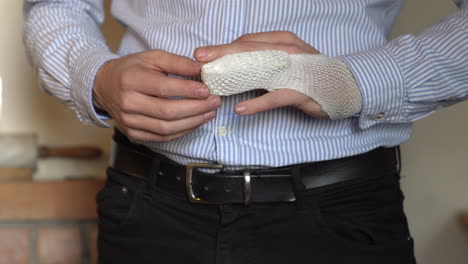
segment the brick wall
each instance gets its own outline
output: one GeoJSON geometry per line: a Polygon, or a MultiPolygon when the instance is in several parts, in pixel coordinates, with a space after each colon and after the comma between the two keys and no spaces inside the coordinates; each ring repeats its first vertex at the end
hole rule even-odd
{"type": "Polygon", "coordinates": [[[78,180],[74,181],[40,182],[13,182],[0,182],[0,264],[80,264],[97,263],[96,244],[97,235],[96,214],[95,194],[103,185],[103,181],[95,180],[78,180]]]}

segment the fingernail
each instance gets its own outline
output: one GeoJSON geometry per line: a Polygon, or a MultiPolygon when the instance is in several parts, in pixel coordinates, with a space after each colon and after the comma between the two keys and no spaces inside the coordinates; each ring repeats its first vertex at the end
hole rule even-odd
{"type": "Polygon", "coordinates": [[[204,48],[198,48],[196,52],[196,56],[199,60],[200,59],[207,57],[208,53],[208,49],[204,48]]]}
{"type": "Polygon", "coordinates": [[[214,109],[217,108],[221,105],[221,101],[219,97],[214,97],[216,98],[211,99],[209,103],[210,108],[214,109]]]}
{"type": "Polygon", "coordinates": [[[241,113],[245,112],[247,108],[245,106],[241,105],[240,105],[236,107],[235,110],[237,113],[241,113]]]}
{"type": "Polygon", "coordinates": [[[199,88],[196,90],[196,94],[201,97],[205,97],[209,95],[210,93],[208,89],[206,88],[199,88]]]}
{"type": "Polygon", "coordinates": [[[205,119],[209,120],[213,118],[215,115],[215,111],[211,111],[213,112],[209,112],[204,115],[205,119]]]}

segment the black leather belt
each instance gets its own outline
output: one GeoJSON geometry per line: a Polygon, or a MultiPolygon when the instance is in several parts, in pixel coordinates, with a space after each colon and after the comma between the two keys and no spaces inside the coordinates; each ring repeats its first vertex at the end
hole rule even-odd
{"type": "Polygon", "coordinates": [[[300,186],[306,189],[316,188],[361,177],[375,177],[382,173],[396,169],[396,159],[395,148],[379,148],[366,153],[341,159],[301,164],[277,168],[267,169],[225,170],[221,164],[189,164],[185,166],[178,164],[159,154],[150,151],[145,148],[126,142],[117,143],[114,136],[114,142],[110,167],[125,174],[139,178],[143,180],[148,180],[157,177],[156,184],[160,187],[179,192],[186,192],[191,202],[212,204],[266,202],[288,202],[295,201],[295,187],[300,186]],[[217,169],[215,173],[202,172],[199,168],[206,168],[217,169]]]}

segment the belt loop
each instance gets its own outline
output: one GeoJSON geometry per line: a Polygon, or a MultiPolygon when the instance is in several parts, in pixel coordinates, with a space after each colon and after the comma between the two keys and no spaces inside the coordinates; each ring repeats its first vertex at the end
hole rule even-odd
{"type": "Polygon", "coordinates": [[[402,170],[402,164],[401,153],[400,146],[398,146],[394,148],[395,153],[396,167],[396,176],[398,180],[400,179],[400,175],[402,170]]]}
{"type": "Polygon", "coordinates": [[[252,190],[251,185],[251,172],[249,171],[244,171],[244,205],[247,206],[251,203],[251,194],[252,190]]]}
{"type": "Polygon", "coordinates": [[[305,185],[302,181],[301,172],[301,166],[294,166],[291,168],[292,182],[293,190],[296,200],[296,206],[298,209],[302,209],[304,205],[303,196],[303,194],[306,189],[305,185]]]}

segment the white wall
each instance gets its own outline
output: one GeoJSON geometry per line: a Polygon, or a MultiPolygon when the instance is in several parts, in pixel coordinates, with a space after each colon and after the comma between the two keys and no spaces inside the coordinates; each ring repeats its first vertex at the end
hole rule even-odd
{"type": "MultiPolygon", "coordinates": [[[[415,123],[413,136],[409,141],[402,145],[403,165],[403,172],[402,187],[406,197],[406,210],[412,233],[416,241],[416,255],[420,264],[468,264],[468,232],[461,227],[456,221],[456,214],[464,210],[468,211],[468,119],[466,115],[468,111],[468,102],[464,102],[443,110],[415,123]]],[[[457,8],[448,0],[409,0],[404,7],[396,24],[393,32],[395,36],[405,33],[415,33],[436,22],[457,8]]]]}
{"type": "MultiPolygon", "coordinates": [[[[412,139],[403,145],[403,175],[402,184],[406,197],[406,209],[411,229],[416,241],[416,254],[420,264],[457,264],[468,263],[468,233],[460,227],[454,217],[459,211],[468,209],[468,120],[465,115],[468,111],[468,101],[460,104],[441,111],[423,120],[417,121],[412,139]]],[[[25,58],[21,40],[22,15],[21,11],[22,1],[14,0],[2,0],[0,4],[0,75],[3,79],[4,93],[3,115],[0,120],[0,132],[19,132],[38,133],[42,144],[57,144],[86,143],[95,145],[107,150],[110,140],[111,130],[82,126],[76,119],[73,114],[60,105],[55,99],[40,92],[37,87],[35,78],[25,58]]],[[[405,33],[414,33],[435,22],[455,9],[449,0],[408,0],[397,23],[393,35],[405,33]]],[[[56,179],[71,174],[78,175],[89,174],[102,176],[106,158],[90,165],[86,162],[73,162],[45,161],[40,163],[36,179],[56,179]]],[[[119,33],[115,33],[115,23],[105,25],[115,48],[115,40],[119,38],[119,33]]]]}

